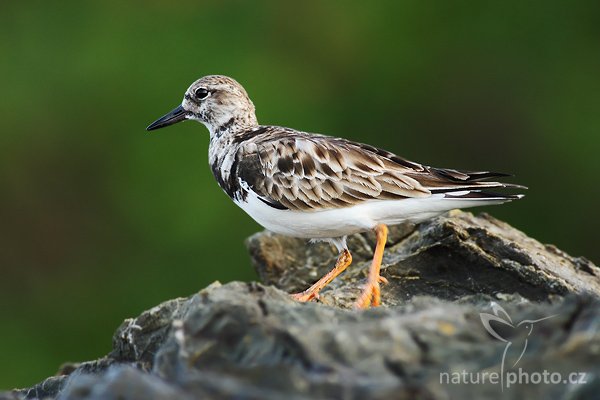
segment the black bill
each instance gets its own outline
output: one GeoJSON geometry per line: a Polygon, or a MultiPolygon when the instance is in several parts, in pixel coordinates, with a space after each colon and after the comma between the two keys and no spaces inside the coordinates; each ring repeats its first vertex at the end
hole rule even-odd
{"type": "Polygon", "coordinates": [[[163,116],[151,124],[145,129],[148,131],[155,130],[161,128],[186,120],[186,112],[181,105],[167,114],[163,116]]]}

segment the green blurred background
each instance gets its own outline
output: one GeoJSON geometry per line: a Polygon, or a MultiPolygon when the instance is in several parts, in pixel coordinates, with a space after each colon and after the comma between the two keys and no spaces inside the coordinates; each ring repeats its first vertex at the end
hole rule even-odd
{"type": "Polygon", "coordinates": [[[55,372],[61,362],[90,360],[109,352],[111,334],[122,320],[169,298],[189,295],[213,281],[248,280],[256,278],[243,245],[244,238],[261,229],[219,190],[207,165],[207,132],[202,125],[190,122],[149,134],[143,128],[178,104],[188,84],[205,74],[227,74],[244,84],[257,106],[259,121],[347,137],[383,147],[415,160],[441,167],[500,170],[517,174],[513,181],[530,186],[525,200],[486,210],[544,242],[552,243],[572,254],[599,260],[598,232],[600,123],[600,7],[598,1],[482,2],[471,1],[305,2],[180,1],[88,2],[68,1],[3,2],[0,6],[0,275],[0,389],[30,385],[55,372]]]}

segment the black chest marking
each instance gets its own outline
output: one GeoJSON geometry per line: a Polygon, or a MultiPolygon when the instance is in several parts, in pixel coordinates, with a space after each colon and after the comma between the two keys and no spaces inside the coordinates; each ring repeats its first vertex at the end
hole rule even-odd
{"type": "Polygon", "coordinates": [[[228,176],[224,176],[222,169],[223,159],[217,159],[211,164],[211,169],[216,180],[219,185],[226,193],[232,199],[240,201],[245,201],[248,195],[248,191],[241,186],[239,181],[237,172],[238,164],[238,159],[236,155],[231,166],[228,176]]]}

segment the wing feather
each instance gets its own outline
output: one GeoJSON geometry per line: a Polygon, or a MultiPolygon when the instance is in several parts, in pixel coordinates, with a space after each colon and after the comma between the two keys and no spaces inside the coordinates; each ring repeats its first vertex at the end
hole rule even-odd
{"type": "Polygon", "coordinates": [[[269,127],[242,143],[237,153],[237,175],[243,180],[268,204],[276,204],[291,210],[318,210],[351,206],[367,201],[427,197],[436,192],[489,187],[506,187],[511,185],[484,181],[489,178],[503,175],[486,172],[470,172],[433,168],[409,161],[384,150],[346,140],[288,130],[284,128],[269,127]]]}

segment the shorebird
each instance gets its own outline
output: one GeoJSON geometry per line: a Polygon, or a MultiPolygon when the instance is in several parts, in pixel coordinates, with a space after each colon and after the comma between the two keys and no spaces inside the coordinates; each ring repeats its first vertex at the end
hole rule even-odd
{"type": "Polygon", "coordinates": [[[431,167],[407,160],[383,149],[353,141],[276,126],[258,124],[254,105],[243,87],[235,80],[226,76],[212,75],[197,79],[186,91],[180,105],[147,127],[148,132],[187,120],[195,120],[205,125],[210,134],[208,159],[213,173],[219,185],[232,200],[264,228],[276,233],[296,237],[328,241],[338,249],[338,258],[332,270],[304,291],[291,296],[298,301],[308,301],[318,298],[319,291],[352,264],[352,257],[346,243],[346,236],[360,232],[375,231],[376,244],[365,287],[355,303],[358,309],[381,305],[380,284],[387,281],[379,274],[389,226],[407,222],[415,223],[434,217],[452,209],[502,203],[521,198],[520,194],[499,194],[488,191],[494,188],[524,188],[519,185],[490,181],[508,174],[465,171],[431,167]]]}

